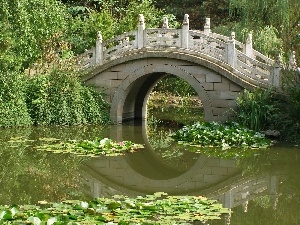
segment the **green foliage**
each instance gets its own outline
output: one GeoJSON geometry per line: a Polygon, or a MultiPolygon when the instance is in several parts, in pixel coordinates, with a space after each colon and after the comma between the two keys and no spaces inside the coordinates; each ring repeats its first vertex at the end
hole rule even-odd
{"type": "Polygon", "coordinates": [[[116,19],[105,9],[100,12],[91,11],[84,17],[77,16],[70,20],[69,25],[69,30],[68,34],[66,38],[71,45],[73,51],[77,54],[84,52],[85,49],[89,49],[95,46],[96,36],[97,38],[97,32],[100,30],[104,40],[106,40],[114,36],[117,23],[116,19]]]}
{"type": "Polygon", "coordinates": [[[180,143],[194,146],[203,147],[220,147],[223,149],[227,149],[232,147],[239,148],[265,148],[270,146],[270,141],[264,137],[264,135],[258,132],[249,129],[236,123],[230,122],[222,124],[215,122],[201,122],[191,125],[185,126],[181,129],[172,134],[172,138],[176,140],[180,143]]]}
{"type": "MultiPolygon", "coordinates": [[[[299,51],[300,47],[299,40],[300,29],[299,25],[300,17],[299,13],[300,7],[300,0],[284,0],[280,1],[266,0],[253,0],[249,1],[245,0],[242,1],[238,0],[229,0],[230,4],[230,16],[240,22],[242,27],[248,28],[249,30],[253,30],[253,35],[258,32],[258,37],[256,41],[256,47],[260,48],[260,45],[269,46],[269,50],[273,46],[283,45],[281,49],[286,55],[291,49],[299,51]],[[263,44],[259,42],[263,40],[263,44]]],[[[264,52],[264,46],[262,49],[257,49],[264,52]]],[[[269,56],[269,51],[266,52],[269,56]]],[[[254,41],[255,43],[255,36],[254,41]]]]}
{"type": "Polygon", "coordinates": [[[110,139],[106,138],[97,138],[94,140],[83,140],[79,141],[75,140],[65,141],[61,142],[59,139],[47,138],[43,138],[39,140],[47,143],[34,147],[38,150],[47,151],[58,153],[72,153],[84,156],[92,156],[92,157],[101,155],[112,156],[121,155],[127,152],[134,152],[138,149],[143,148],[143,145],[134,143],[130,141],[115,142],[110,139]]]}
{"type": "Polygon", "coordinates": [[[171,93],[172,95],[179,96],[186,96],[197,95],[196,91],[195,91],[191,85],[184,80],[178,77],[171,75],[169,75],[165,77],[158,82],[154,89],[154,91],[158,91],[164,93],[171,93]]]}
{"type": "Polygon", "coordinates": [[[0,127],[22,126],[26,126],[32,124],[32,121],[29,115],[28,110],[26,103],[26,91],[25,93],[27,83],[26,76],[20,73],[16,72],[6,72],[0,71],[0,127]]]}
{"type": "Polygon", "coordinates": [[[135,0],[137,1],[131,1],[125,11],[124,17],[120,18],[120,20],[118,20],[118,24],[116,28],[116,34],[120,34],[125,32],[132,31],[137,29],[138,20],[139,18],[139,14],[143,14],[145,18],[145,22],[147,27],[158,27],[162,22],[162,18],[164,14],[164,11],[156,8],[155,7],[152,0],[143,0],[139,1],[135,0]]]}
{"type": "Polygon", "coordinates": [[[278,108],[275,106],[271,90],[256,89],[253,92],[246,90],[241,94],[237,98],[237,107],[236,112],[237,120],[240,124],[249,128],[256,131],[260,131],[265,129],[269,129],[276,120],[278,115],[278,108]]]}
{"type": "Polygon", "coordinates": [[[151,195],[146,195],[145,197],[139,196],[135,198],[130,198],[126,196],[113,196],[113,198],[98,198],[88,202],[76,200],[69,200],[59,203],[50,203],[43,201],[39,202],[40,206],[35,205],[7,206],[0,206],[0,223],[6,223],[12,221],[15,223],[25,223],[23,222],[38,224],[42,223],[53,224],[121,224],[125,225],[150,224],[174,224],[174,222],[182,224],[191,224],[195,221],[203,221],[219,219],[221,215],[230,213],[230,210],[223,208],[221,204],[217,204],[215,200],[210,200],[204,197],[198,196],[169,196],[165,197],[167,193],[158,192],[151,195]]]}
{"type": "Polygon", "coordinates": [[[40,56],[42,47],[47,39],[51,37],[55,33],[65,30],[68,19],[68,15],[64,6],[55,0],[42,1],[36,0],[22,0],[16,1],[2,0],[0,3],[0,26],[1,30],[0,37],[0,48],[1,52],[0,59],[0,66],[3,70],[14,69],[25,69],[40,56]]]}
{"type": "Polygon", "coordinates": [[[82,85],[79,78],[73,74],[67,71],[55,69],[52,69],[49,74],[42,74],[31,78],[28,90],[28,105],[30,114],[35,125],[64,125],[87,124],[100,124],[108,121],[107,106],[101,95],[94,91],[90,88],[82,85]]]}

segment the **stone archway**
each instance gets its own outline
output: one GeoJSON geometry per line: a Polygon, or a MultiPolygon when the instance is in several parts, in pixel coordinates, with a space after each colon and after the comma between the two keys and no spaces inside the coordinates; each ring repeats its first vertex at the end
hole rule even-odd
{"type": "Polygon", "coordinates": [[[150,93],[155,84],[167,74],[171,74],[180,77],[191,85],[197,93],[203,104],[204,112],[204,119],[207,121],[221,121],[228,120],[231,116],[227,113],[230,109],[235,107],[235,102],[236,98],[246,85],[250,86],[242,80],[238,79],[229,71],[211,62],[191,56],[166,54],[162,57],[149,56],[145,53],[144,55],[132,56],[128,58],[122,58],[117,62],[96,68],[86,79],[86,83],[94,86],[98,89],[107,94],[107,99],[111,104],[111,108],[110,112],[112,120],[117,123],[122,123],[124,120],[138,118],[145,118],[147,109],[146,104],[150,93]]]}
{"type": "Polygon", "coordinates": [[[114,95],[112,100],[111,115],[113,120],[117,122],[122,122],[123,120],[135,118],[145,118],[147,113],[147,100],[152,89],[159,80],[163,78],[167,74],[171,74],[179,77],[183,79],[189,83],[196,91],[198,95],[202,102],[204,109],[205,120],[211,120],[212,111],[209,97],[204,88],[201,84],[196,78],[186,71],[181,68],[177,67],[173,65],[166,64],[166,65],[155,64],[151,64],[144,66],[138,68],[130,74],[125,78],[117,89],[114,95]],[[118,97],[123,95],[123,98],[118,97]]]}

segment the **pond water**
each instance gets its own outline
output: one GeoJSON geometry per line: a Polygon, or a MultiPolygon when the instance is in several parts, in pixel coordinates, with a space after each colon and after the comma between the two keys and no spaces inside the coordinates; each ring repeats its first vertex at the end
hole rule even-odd
{"type": "Polygon", "coordinates": [[[108,197],[118,194],[134,197],[160,191],[166,192],[173,195],[199,195],[218,200],[225,207],[231,208],[234,213],[221,220],[209,221],[208,224],[258,225],[263,224],[281,225],[286,224],[300,224],[300,147],[284,145],[274,145],[269,150],[249,151],[215,151],[210,155],[190,152],[187,146],[178,145],[168,137],[168,134],[178,128],[177,124],[171,123],[162,126],[149,120],[149,124],[141,123],[130,123],[119,125],[103,126],[45,127],[34,127],[18,129],[0,129],[0,204],[35,204],[41,200],[56,202],[68,199],[91,199],[97,197],[108,197]],[[128,140],[145,145],[145,148],[138,152],[114,157],[104,156],[92,158],[83,157],[70,154],[57,154],[35,150],[34,146],[41,144],[38,138],[49,138],[49,137],[63,140],[76,139],[92,139],[96,137],[107,137],[117,141],[128,140]],[[33,141],[21,142],[8,142],[14,137],[20,137],[33,141]]]}

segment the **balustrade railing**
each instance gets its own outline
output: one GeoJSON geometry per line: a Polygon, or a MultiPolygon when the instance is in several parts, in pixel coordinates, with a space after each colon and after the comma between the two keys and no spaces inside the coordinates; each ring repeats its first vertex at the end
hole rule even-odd
{"type": "Polygon", "coordinates": [[[204,54],[220,61],[220,65],[224,62],[232,67],[244,78],[253,80],[261,84],[269,85],[279,87],[280,60],[273,60],[252,48],[252,34],[250,34],[245,44],[236,40],[234,31],[230,37],[211,32],[210,27],[210,19],[207,18],[203,31],[189,30],[189,21],[187,13],[184,18],[183,24],[181,29],[177,29],[169,28],[167,19],[164,17],[164,24],[162,28],[151,29],[146,29],[143,15],[140,15],[139,22],[137,30],[125,33],[104,42],[103,43],[100,31],[98,34],[98,38],[96,42],[96,47],[86,51],[81,57],[81,64],[84,69],[97,65],[101,65],[105,63],[140,50],[158,50],[171,51],[175,49],[179,51],[183,50],[185,52],[189,51],[194,54],[204,54]]]}

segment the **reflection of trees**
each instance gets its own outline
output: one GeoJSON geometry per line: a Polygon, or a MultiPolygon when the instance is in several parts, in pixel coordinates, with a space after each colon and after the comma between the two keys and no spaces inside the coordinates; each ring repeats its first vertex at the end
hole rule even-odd
{"type": "Polygon", "coordinates": [[[187,146],[180,145],[175,142],[169,135],[175,130],[169,127],[169,129],[152,124],[147,126],[147,136],[153,152],[167,165],[175,168],[179,171],[186,172],[195,162],[195,155],[191,154],[191,152],[186,149],[187,146]]]}
{"type": "Polygon", "coordinates": [[[9,129],[1,130],[0,143],[0,185],[1,189],[0,198],[0,204],[30,204],[35,203],[40,200],[55,201],[60,201],[66,199],[78,198],[82,195],[80,190],[81,184],[78,168],[82,160],[82,158],[66,154],[56,154],[34,150],[32,146],[39,143],[30,141],[20,142],[7,142],[12,137],[23,137],[19,140],[32,139],[36,139],[39,137],[52,137],[64,139],[86,138],[86,132],[93,136],[99,136],[100,128],[90,133],[87,127],[79,129],[76,127],[63,129],[59,127],[54,128],[39,128],[35,129],[31,128],[13,129],[9,129]]]}

